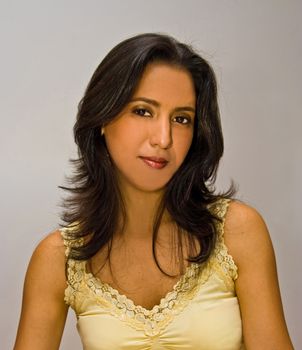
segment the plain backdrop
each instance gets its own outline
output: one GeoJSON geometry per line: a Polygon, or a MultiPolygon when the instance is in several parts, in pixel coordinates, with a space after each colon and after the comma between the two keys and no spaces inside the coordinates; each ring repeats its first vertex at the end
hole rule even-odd
{"type": "MultiPolygon", "coordinates": [[[[1,349],[11,349],[14,341],[21,305],[23,281],[29,259],[36,244],[48,233],[58,227],[62,193],[56,186],[64,184],[64,175],[71,173],[68,159],[75,154],[72,131],[78,103],[95,68],[107,52],[120,41],[135,34],[146,32],[168,33],[192,45],[211,62],[217,74],[222,121],[225,138],[225,153],[219,172],[218,189],[227,188],[232,177],[239,186],[238,197],[259,210],[268,225],[275,249],[284,307],[289,330],[296,349],[302,349],[301,326],[302,322],[301,223],[302,168],[301,164],[302,104],[302,71],[301,67],[302,43],[302,2],[293,0],[191,0],[109,1],[49,0],[1,1],[0,6],[0,80],[1,135],[0,140],[1,160],[0,205],[1,242],[0,246],[1,300],[0,339],[1,349]]],[[[75,327],[75,318],[71,310],[60,349],[82,349],[75,327]]]]}

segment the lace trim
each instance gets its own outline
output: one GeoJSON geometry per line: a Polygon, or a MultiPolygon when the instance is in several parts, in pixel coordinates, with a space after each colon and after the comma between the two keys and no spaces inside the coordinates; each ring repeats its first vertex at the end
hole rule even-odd
{"type": "MultiPolygon", "coordinates": [[[[229,288],[233,288],[233,282],[237,277],[237,268],[224,243],[223,235],[225,216],[230,200],[222,199],[212,205],[209,209],[217,216],[223,220],[217,223],[217,228],[218,236],[214,251],[208,261],[200,265],[192,263],[186,270],[185,273],[174,286],[173,290],[168,293],[161,299],[160,303],[149,310],[139,305],[135,305],[133,301],[120,293],[108,284],[101,281],[92,274],[86,272],[86,262],[68,259],[67,264],[68,282],[68,286],[65,291],[65,302],[78,311],[79,306],[88,298],[92,298],[106,311],[138,330],[143,330],[147,336],[155,336],[173,320],[174,316],[178,314],[186,307],[196,294],[199,288],[206,282],[213,271],[218,272],[225,284],[229,288]]],[[[70,248],[70,243],[64,239],[64,230],[61,230],[66,247],[67,255],[70,248]]]]}
{"type": "Polygon", "coordinates": [[[104,308],[114,316],[125,322],[137,330],[143,330],[147,336],[155,336],[173,320],[174,316],[180,313],[194,296],[198,289],[197,287],[206,282],[212,272],[207,263],[202,265],[192,264],[187,268],[185,273],[174,286],[173,290],[169,292],[161,299],[160,303],[149,310],[139,305],[135,305],[133,301],[120,293],[109,285],[98,280],[90,273],[85,273],[86,277],[86,284],[92,292],[92,297],[104,308]],[[104,301],[108,302],[104,306],[104,301]]]}
{"type": "Polygon", "coordinates": [[[70,240],[69,234],[71,229],[67,227],[59,230],[61,234],[64,244],[65,248],[65,255],[67,259],[66,263],[67,265],[67,288],[65,289],[64,298],[65,303],[75,309],[76,305],[76,295],[80,290],[84,280],[84,273],[82,261],[77,261],[69,258],[70,251],[71,247],[78,247],[82,245],[85,239],[81,238],[74,240],[70,240]]]}
{"type": "Polygon", "coordinates": [[[224,229],[226,213],[231,200],[227,199],[221,199],[212,207],[209,209],[222,220],[216,224],[218,237],[213,253],[215,257],[216,263],[218,263],[214,265],[219,265],[220,269],[217,269],[217,273],[223,271],[223,275],[222,276],[224,280],[228,287],[232,287],[234,282],[238,277],[238,269],[232,257],[228,252],[227,246],[225,245],[224,238],[224,229]]]}
{"type": "Polygon", "coordinates": [[[81,290],[84,284],[83,281],[84,283],[85,276],[83,268],[83,262],[76,261],[71,259],[70,259],[68,260],[67,261],[67,277],[68,275],[67,287],[65,290],[64,296],[64,300],[67,305],[69,305],[75,310],[77,309],[76,304],[77,306],[78,296],[82,293],[81,290]]]}
{"type": "Polygon", "coordinates": [[[59,229],[60,232],[64,243],[65,248],[65,256],[68,258],[70,251],[72,247],[80,247],[84,242],[84,238],[72,239],[70,237],[70,233],[72,230],[72,228],[66,227],[64,228],[59,229]]]}

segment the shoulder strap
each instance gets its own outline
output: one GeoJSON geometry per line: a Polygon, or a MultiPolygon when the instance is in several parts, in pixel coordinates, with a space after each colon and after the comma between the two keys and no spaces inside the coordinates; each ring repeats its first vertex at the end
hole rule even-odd
{"type": "Polygon", "coordinates": [[[66,247],[65,252],[66,257],[68,257],[70,252],[70,249],[73,247],[79,247],[84,244],[84,239],[82,238],[74,238],[71,234],[76,224],[74,224],[74,225],[61,228],[60,230],[64,245],[66,247]]]}
{"type": "Polygon", "coordinates": [[[211,212],[212,213],[224,222],[226,213],[228,208],[228,206],[231,201],[230,199],[221,198],[216,201],[209,206],[209,209],[211,212]]]}
{"type": "Polygon", "coordinates": [[[225,219],[229,204],[230,204],[231,200],[229,199],[220,199],[215,203],[215,207],[213,209],[212,213],[220,219],[220,221],[217,221],[216,225],[217,233],[217,239],[218,243],[225,245],[224,240],[224,239],[225,219]]]}
{"type": "Polygon", "coordinates": [[[70,251],[71,243],[69,239],[68,241],[68,236],[65,228],[62,228],[58,231],[60,231],[62,238],[65,248],[65,256],[68,258],[70,251]]]}
{"type": "Polygon", "coordinates": [[[69,257],[70,253],[70,249],[74,246],[79,246],[84,243],[82,238],[80,238],[75,240],[70,238],[70,234],[71,228],[65,227],[67,228],[61,228],[60,231],[63,241],[65,247],[66,265],[67,288],[65,290],[65,295],[64,299],[67,305],[70,305],[77,313],[77,298],[79,289],[84,278],[85,272],[85,263],[86,262],[72,259],[69,257]]]}
{"type": "Polygon", "coordinates": [[[231,201],[230,199],[220,198],[215,202],[211,204],[208,208],[211,213],[219,219],[221,221],[217,221],[216,225],[218,237],[217,236],[218,240],[223,240],[224,228],[225,218],[229,204],[231,201]]]}
{"type": "Polygon", "coordinates": [[[214,251],[214,256],[216,261],[220,266],[226,276],[230,277],[233,281],[238,278],[237,267],[232,257],[228,252],[227,246],[225,244],[224,239],[224,235],[225,219],[229,204],[230,204],[231,200],[222,198],[217,201],[210,206],[209,210],[216,216],[221,220],[216,222],[217,236],[217,240],[214,251]]]}

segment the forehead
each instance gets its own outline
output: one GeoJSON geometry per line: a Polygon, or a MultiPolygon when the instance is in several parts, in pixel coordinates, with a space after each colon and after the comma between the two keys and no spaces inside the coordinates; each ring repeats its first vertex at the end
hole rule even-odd
{"type": "Polygon", "coordinates": [[[195,93],[194,83],[190,73],[184,69],[174,65],[170,65],[166,63],[156,62],[148,65],[145,69],[134,93],[133,97],[147,97],[160,101],[168,101],[182,105],[185,104],[194,107],[196,98],[195,93]]]}

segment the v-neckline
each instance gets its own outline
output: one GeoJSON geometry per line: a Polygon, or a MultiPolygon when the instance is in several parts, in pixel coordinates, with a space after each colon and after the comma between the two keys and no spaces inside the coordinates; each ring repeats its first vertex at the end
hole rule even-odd
{"type": "MultiPolygon", "coordinates": [[[[181,312],[185,309],[196,296],[202,285],[204,285],[215,271],[220,273],[225,281],[227,286],[232,283],[231,288],[234,288],[234,280],[238,277],[237,268],[224,243],[223,234],[225,213],[230,200],[220,200],[213,209],[213,213],[222,220],[217,223],[217,240],[212,253],[208,259],[202,264],[193,263],[187,267],[184,273],[169,292],[155,305],[150,309],[144,308],[143,306],[134,304],[133,300],[122,294],[110,285],[86,270],[87,261],[83,261],[68,259],[68,286],[65,290],[65,301],[75,309],[78,315],[89,305],[92,307],[99,307],[100,313],[110,314],[137,330],[144,331],[146,335],[153,336],[157,335],[181,312]]],[[[62,230],[62,234],[66,248],[65,255],[68,256],[71,244],[67,239],[65,235],[65,230],[62,230]]],[[[79,244],[83,241],[79,238],[79,244]]]]}
{"type": "Polygon", "coordinates": [[[189,277],[193,277],[193,274],[196,278],[196,269],[200,267],[200,264],[192,263],[186,267],[185,271],[173,286],[171,290],[166,293],[160,300],[159,303],[156,304],[150,309],[143,306],[135,303],[131,298],[124,294],[120,292],[115,288],[108,283],[103,281],[98,277],[87,271],[87,261],[83,261],[83,266],[84,274],[87,280],[93,283],[88,283],[89,287],[90,285],[95,284],[100,287],[103,291],[108,292],[112,295],[116,296],[118,299],[122,300],[129,306],[133,309],[142,312],[146,315],[152,315],[158,312],[159,309],[163,309],[167,303],[171,300],[175,293],[178,293],[185,281],[189,277]]]}

